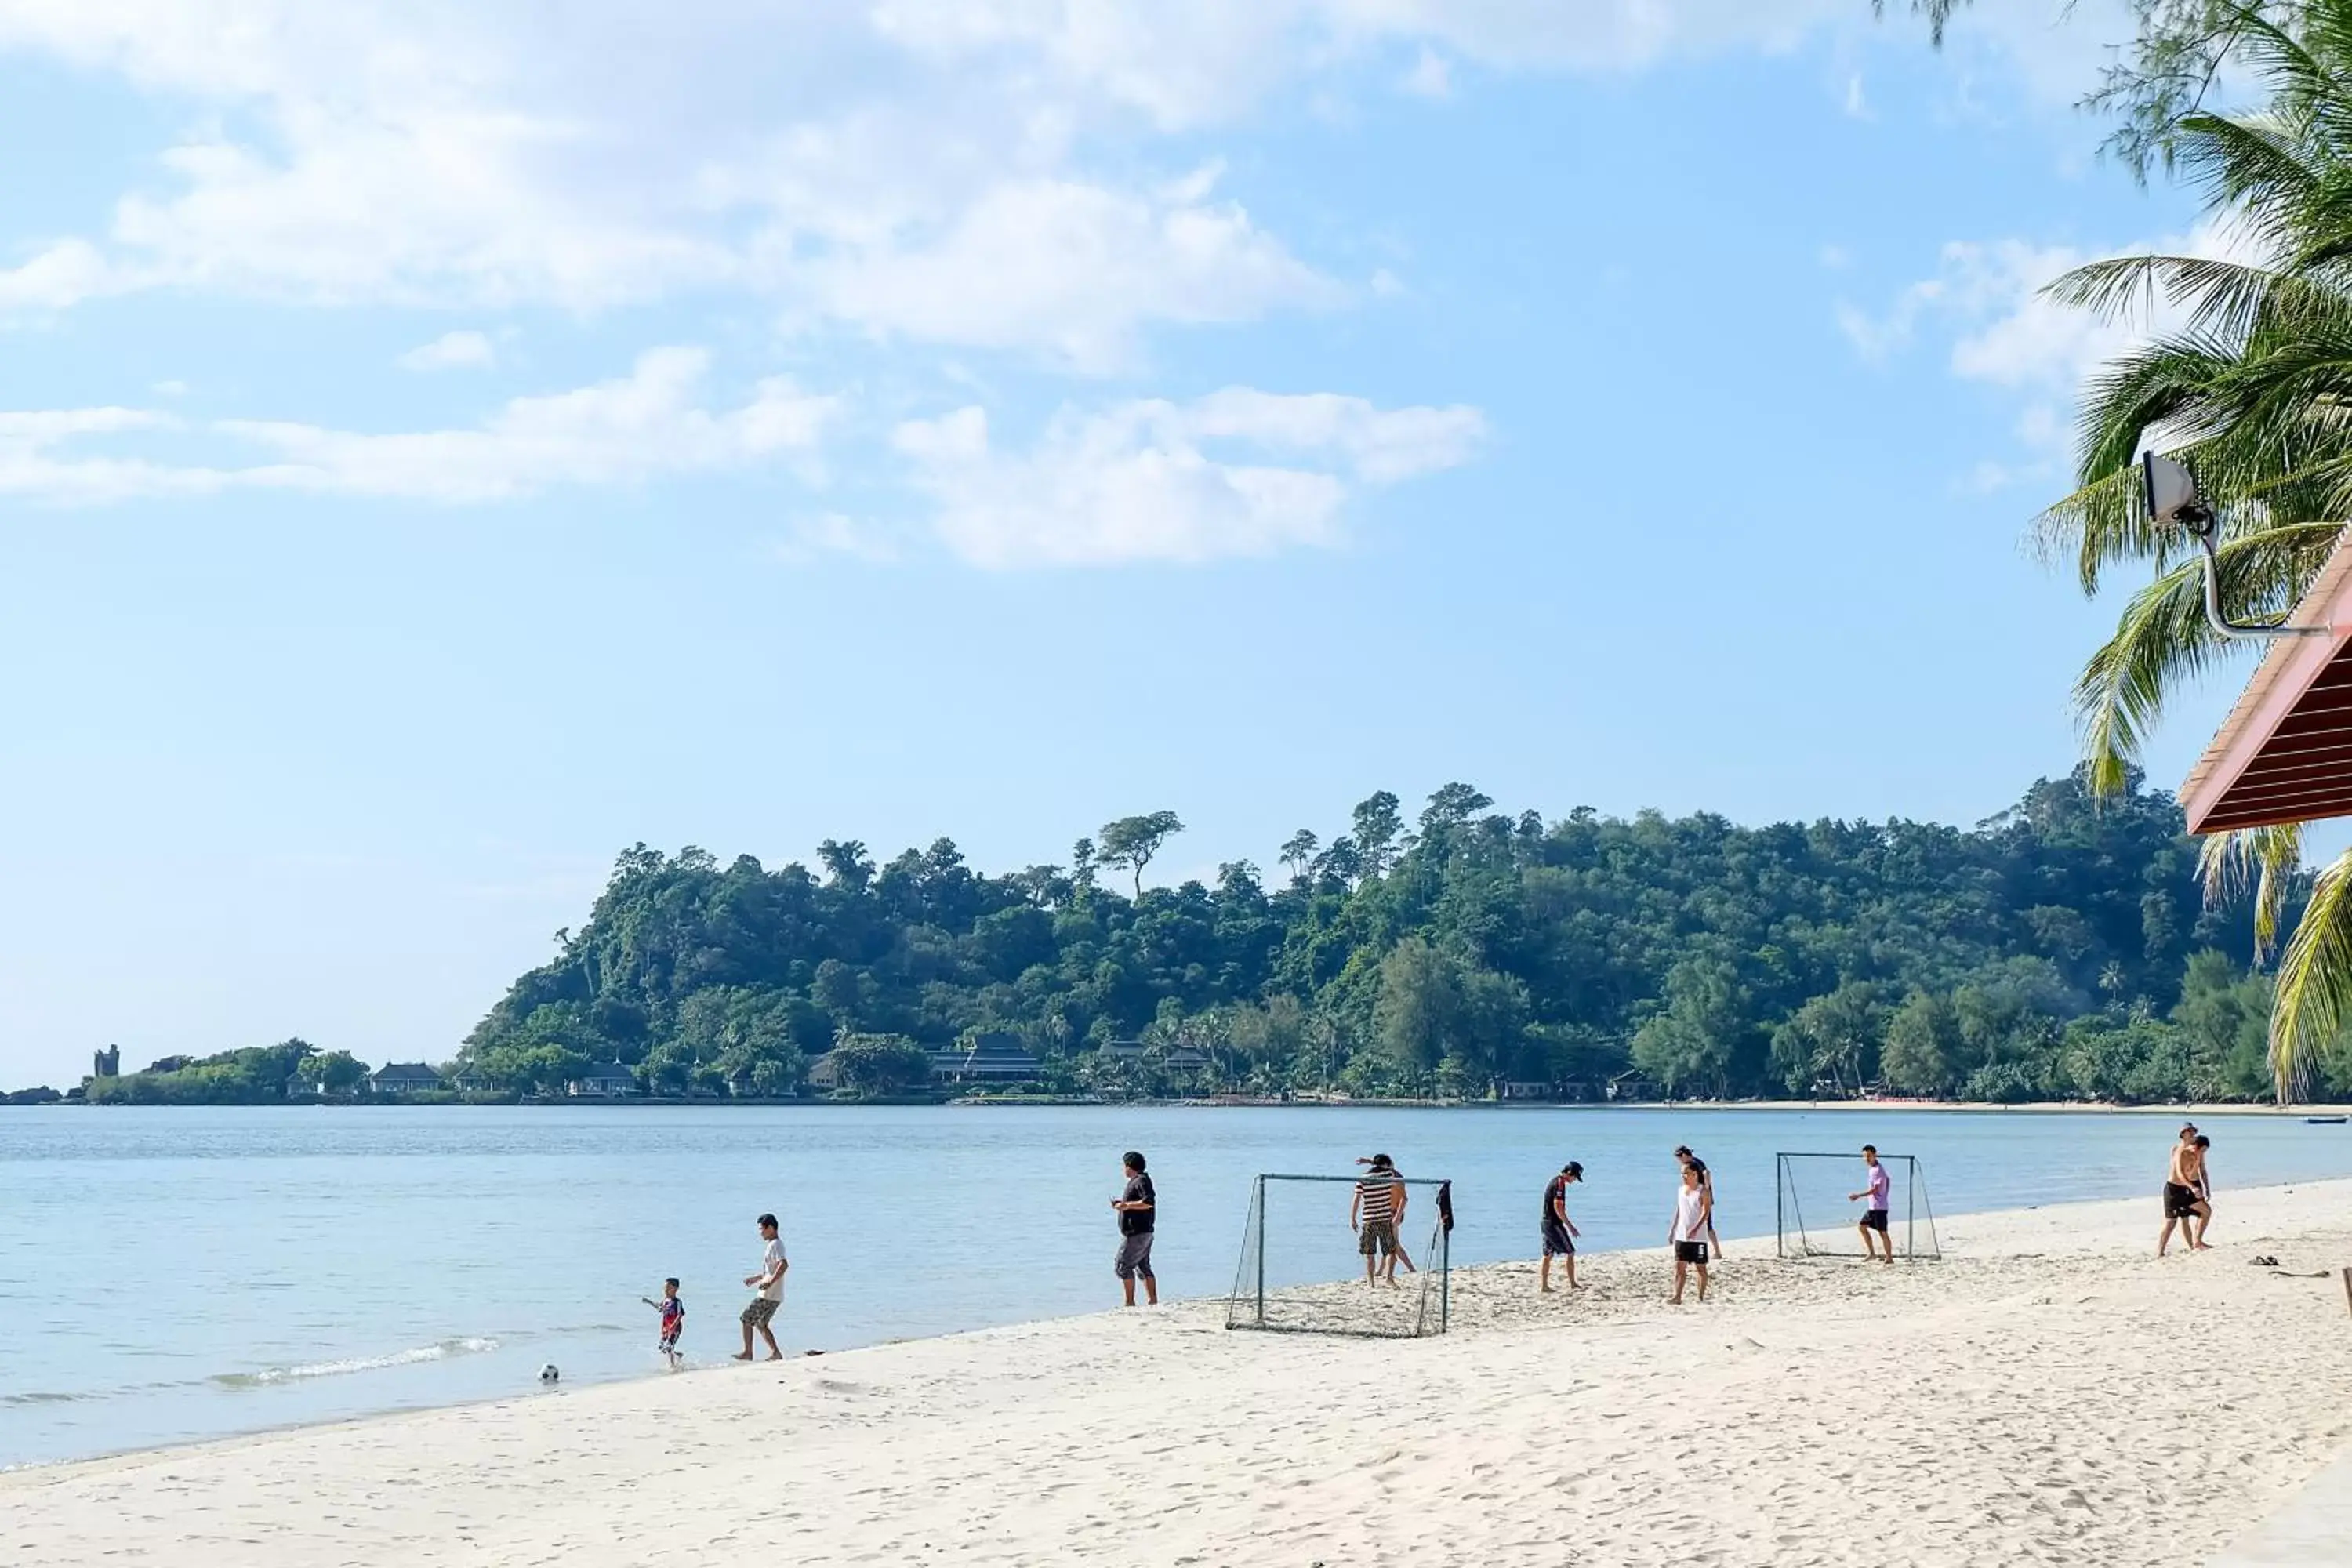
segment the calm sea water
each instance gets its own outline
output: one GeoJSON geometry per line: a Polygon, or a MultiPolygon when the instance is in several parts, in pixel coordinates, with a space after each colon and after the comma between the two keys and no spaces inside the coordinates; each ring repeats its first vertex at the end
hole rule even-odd
{"type": "MultiPolygon", "coordinates": [[[[566,1385],[656,1373],[652,1311],[638,1301],[671,1273],[684,1280],[689,1362],[716,1363],[735,1347],[743,1277],[758,1265],[757,1214],[777,1212],[793,1264],[778,1334],[787,1351],[836,1348],[1098,1309],[1117,1300],[1110,1268],[1120,1151],[1147,1150],[1160,1197],[1157,1268],[1171,1296],[1223,1295],[1234,1279],[1252,1174],[1263,1171],[1348,1173],[1357,1154],[1389,1152],[1408,1174],[1455,1182],[1457,1263],[1532,1256],[1543,1183],[1571,1156],[1588,1172],[1575,1211],[1589,1249],[1652,1245],[1664,1235],[1677,1142],[1693,1143],[1717,1171],[1724,1236],[1771,1233],[1775,1150],[1847,1150],[1866,1140],[1920,1156],[1937,1214],[2130,1194],[2153,1196],[2177,1121],[2146,1116],[1575,1110],[698,1109],[695,1108],[110,1110],[0,1110],[0,1466],[37,1462],[532,1389],[541,1363],[558,1363],[566,1385]]],[[[2352,1174],[2352,1130],[2264,1117],[2213,1117],[2214,1168],[2222,1187],[2352,1174]]],[[[1272,1264],[1280,1279],[1341,1278],[1354,1268],[1342,1188],[1331,1188],[1328,1249],[1293,1241],[1272,1264]]]]}

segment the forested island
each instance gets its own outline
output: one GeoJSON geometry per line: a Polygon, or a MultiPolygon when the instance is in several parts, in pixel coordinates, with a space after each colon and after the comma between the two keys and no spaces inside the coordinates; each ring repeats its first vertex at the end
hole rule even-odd
{"type": "MultiPolygon", "coordinates": [[[[992,876],[972,869],[948,839],[877,864],[862,843],[825,840],[813,867],[635,847],[623,854],[584,925],[559,934],[558,956],[519,978],[447,1062],[394,1091],[508,1098],[556,1094],[863,1098],[922,1092],[978,1042],[1022,1062],[1026,1090],[1123,1097],[1325,1094],[1365,1098],[1905,1096],[1986,1101],[2250,1100],[2267,1096],[2268,981],[2252,971],[2252,914],[2243,900],[2208,907],[2177,805],[2141,786],[2099,801],[2074,776],[2037,782],[2014,806],[1971,830],[1906,821],[1737,826],[1717,816],[1507,815],[1468,784],[1447,784],[1409,819],[1392,794],[1373,794],[1329,840],[1304,828],[1277,848],[1273,876],[1244,858],[1175,888],[1144,887],[1145,871],[1183,828],[1170,811],[1124,818],[1076,843],[1069,861],[992,876]]],[[[89,1083],[89,1099],[138,1102],[359,1095],[370,1087],[366,1064],[295,1042],[89,1083]]],[[[2352,1091],[2352,1053],[2338,1047],[2320,1066],[2315,1092],[2352,1091]]]]}

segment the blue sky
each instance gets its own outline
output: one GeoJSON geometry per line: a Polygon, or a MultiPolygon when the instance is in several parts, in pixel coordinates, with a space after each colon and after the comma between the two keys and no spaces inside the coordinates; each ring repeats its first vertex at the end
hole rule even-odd
{"type": "MultiPolygon", "coordinates": [[[[13,671],[0,958],[0,1082],[71,1080],[108,1039],[131,1059],[301,1036],[374,1059],[443,1057],[637,840],[788,860],[836,836],[888,852],[947,834],[987,868],[1052,859],[1108,816],[1167,806],[1185,818],[1171,877],[1337,827],[1362,795],[1468,779],[1508,806],[1979,820],[2073,757],[2068,679],[2115,605],[2090,605],[2023,548],[2026,522],[2062,486],[2074,384],[2120,334],[2037,303],[2034,289],[2074,259],[2196,234],[2192,204],[2097,161],[2101,127],[2070,107],[2124,27],[2116,5],[1982,0],[1941,54],[1860,0],[1207,0],[1180,9],[1042,0],[713,0],[530,5],[1,0],[0,647],[13,671]]],[[[2159,783],[2185,772],[2241,671],[2177,713],[2150,758],[2159,783]]]]}

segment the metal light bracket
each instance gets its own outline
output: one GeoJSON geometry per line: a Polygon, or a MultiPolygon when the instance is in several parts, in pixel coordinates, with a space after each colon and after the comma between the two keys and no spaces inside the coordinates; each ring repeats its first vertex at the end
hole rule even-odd
{"type": "Polygon", "coordinates": [[[2197,541],[2204,555],[2203,583],[2207,620],[2216,633],[2228,639],[2265,640],[2282,637],[2333,635],[2329,627],[2236,623],[2226,618],[2220,602],[2216,514],[2201,495],[2192,471],[2181,461],[2151,450],[2143,456],[2143,490],[2148,516],[2157,526],[2179,527],[2197,541]]]}

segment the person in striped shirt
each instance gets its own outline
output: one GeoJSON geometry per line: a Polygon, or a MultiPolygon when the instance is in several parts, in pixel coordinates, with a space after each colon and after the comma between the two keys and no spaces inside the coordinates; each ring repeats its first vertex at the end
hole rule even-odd
{"type": "Polygon", "coordinates": [[[1392,1288],[1396,1286],[1395,1274],[1399,1255],[1398,1230],[1406,1205],[1407,1191],[1389,1155],[1374,1154],[1367,1171],[1355,1184],[1349,1223],[1357,1233],[1369,1288],[1384,1279],[1392,1288]]]}

